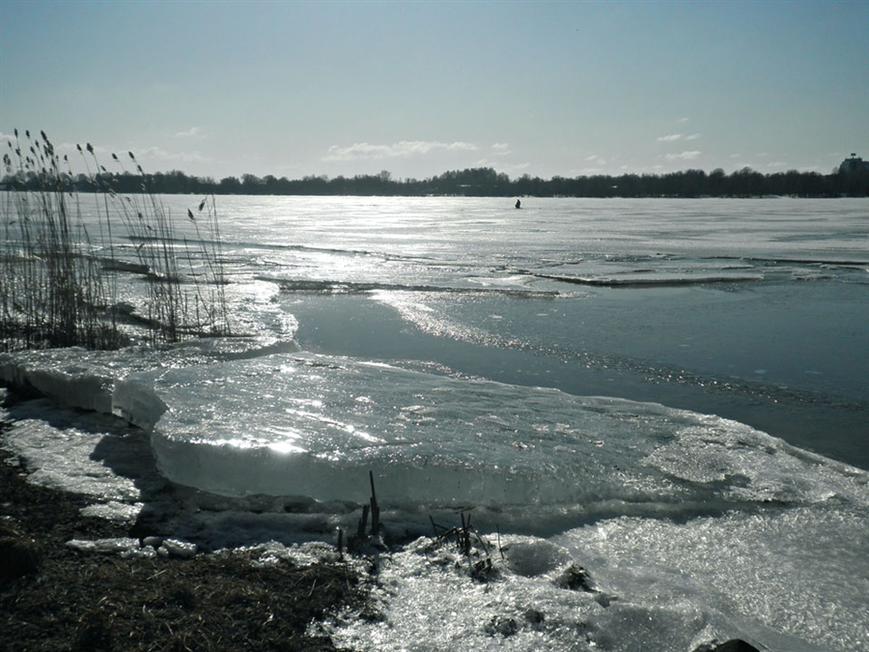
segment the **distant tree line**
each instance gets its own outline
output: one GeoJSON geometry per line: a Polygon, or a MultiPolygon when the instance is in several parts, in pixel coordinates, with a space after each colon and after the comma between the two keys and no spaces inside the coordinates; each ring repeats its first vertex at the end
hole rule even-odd
{"type": "MultiPolygon", "coordinates": [[[[216,180],[211,177],[198,177],[176,171],[141,174],[104,172],[96,175],[66,176],[65,185],[80,192],[96,192],[108,189],[121,193],[292,195],[437,196],[636,197],[752,197],[770,195],[785,195],[805,197],[869,196],[869,171],[838,171],[828,174],[793,170],[764,174],[747,167],[728,174],[719,168],[708,173],[698,169],[660,174],[591,175],[570,178],[558,176],[547,179],[525,175],[511,179],[507,174],[486,167],[451,171],[425,179],[393,179],[389,172],[349,177],[306,176],[300,179],[244,174],[240,178],[231,176],[216,180]]],[[[13,190],[45,190],[45,177],[31,172],[5,175],[0,186],[13,190]]]]}

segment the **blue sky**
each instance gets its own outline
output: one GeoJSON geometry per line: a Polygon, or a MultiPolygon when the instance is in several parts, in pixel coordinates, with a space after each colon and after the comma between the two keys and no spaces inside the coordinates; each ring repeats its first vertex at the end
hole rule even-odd
{"type": "Polygon", "coordinates": [[[764,172],[793,168],[828,171],[852,150],[869,158],[869,1],[853,2],[532,3],[512,2],[365,3],[243,2],[0,2],[0,139],[18,129],[46,130],[56,143],[91,142],[103,152],[134,150],[150,169],[175,169],[218,177],[246,173],[286,176],[354,174],[390,170],[395,177],[425,176],[460,167],[488,165],[514,176],[668,171],[690,167],[735,169],[747,165],[764,172]]]}

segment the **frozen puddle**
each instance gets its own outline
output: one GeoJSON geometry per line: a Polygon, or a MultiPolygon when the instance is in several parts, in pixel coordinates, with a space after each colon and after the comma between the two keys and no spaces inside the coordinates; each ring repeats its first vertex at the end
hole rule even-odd
{"type": "Polygon", "coordinates": [[[136,421],[155,422],[151,439],[161,472],[174,482],[228,496],[263,494],[310,497],[320,501],[368,501],[368,470],[374,471],[380,502],[393,506],[488,506],[527,505],[557,509],[580,505],[591,511],[610,504],[619,513],[636,513],[636,506],[657,514],[695,507],[715,511],[747,503],[801,504],[825,501],[837,496],[865,504],[867,495],[865,473],[794,448],[777,439],[736,422],[652,404],[604,398],[577,397],[554,390],[449,378],[380,364],[309,354],[277,354],[253,359],[134,374],[116,386],[114,404],[136,421]],[[152,413],[168,405],[163,415],[152,413]]]}

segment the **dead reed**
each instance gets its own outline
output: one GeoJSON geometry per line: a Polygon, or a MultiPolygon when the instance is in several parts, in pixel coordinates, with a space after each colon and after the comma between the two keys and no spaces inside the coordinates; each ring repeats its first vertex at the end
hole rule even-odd
{"type": "MultiPolygon", "coordinates": [[[[148,190],[146,174],[131,151],[127,154],[141,180],[141,193],[121,194],[115,190],[114,177],[100,162],[91,144],[76,147],[87,172],[85,179],[97,192],[80,194],[67,155],[61,156],[43,131],[37,136],[15,130],[2,161],[11,189],[2,193],[0,221],[4,241],[0,245],[0,350],[80,345],[101,350],[120,347],[132,338],[152,342],[172,342],[189,337],[229,334],[229,326],[217,209],[213,196],[200,201],[196,215],[188,209],[182,229],[158,196],[148,190]],[[82,209],[85,201],[94,202],[89,210],[82,209]]],[[[127,174],[122,158],[111,154],[114,164],[127,174]]]]}

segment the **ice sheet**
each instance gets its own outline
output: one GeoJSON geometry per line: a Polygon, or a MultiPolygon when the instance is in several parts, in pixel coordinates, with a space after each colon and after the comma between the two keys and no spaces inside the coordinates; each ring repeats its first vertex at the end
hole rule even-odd
{"type": "Polygon", "coordinates": [[[159,347],[134,346],[115,351],[93,351],[78,347],[0,353],[0,381],[21,388],[32,389],[61,405],[108,414],[115,414],[146,426],[154,422],[163,409],[159,404],[145,400],[143,406],[135,406],[135,401],[129,397],[121,400],[122,410],[113,397],[118,381],[138,372],[211,363],[224,360],[243,359],[284,351],[293,351],[297,346],[291,341],[272,336],[250,337],[202,338],[159,347]]]}
{"type": "Polygon", "coordinates": [[[2,416],[11,423],[4,435],[4,447],[21,457],[30,473],[29,479],[34,483],[60,490],[89,495],[104,505],[99,509],[104,516],[127,518],[136,514],[141,507],[130,508],[140,500],[143,460],[150,452],[142,433],[124,427],[123,423],[109,416],[78,412],[58,407],[47,399],[41,399],[17,404],[11,407],[2,416]],[[111,457],[111,465],[106,463],[106,457],[111,457]],[[121,467],[127,474],[118,473],[121,467]]]}
{"type": "MultiPolygon", "coordinates": [[[[866,610],[866,597],[869,593],[869,539],[866,528],[867,508],[836,503],[754,513],[732,513],[720,518],[700,518],[683,524],[651,519],[622,518],[570,531],[552,540],[585,561],[590,571],[616,593],[628,592],[640,603],[689,600],[706,608],[739,617],[743,633],[751,633],[752,621],[828,650],[869,649],[869,617],[866,610]]],[[[799,649],[795,643],[774,645],[773,649],[799,649]]]]}
{"type": "MultiPolygon", "coordinates": [[[[444,650],[458,645],[469,649],[530,651],[539,650],[576,651],[682,650],[689,652],[704,643],[741,638],[763,649],[792,652],[863,649],[866,621],[860,611],[861,601],[855,581],[839,590],[817,614],[839,613],[826,630],[796,626],[802,612],[827,586],[787,585],[786,571],[779,572],[780,586],[756,581],[752,569],[762,577],[774,570],[763,565],[758,569],[748,564],[728,569],[732,556],[721,557],[719,575],[732,575],[734,582],[721,593],[706,574],[691,576],[679,566],[683,558],[703,559],[707,571],[720,560],[705,547],[693,554],[689,546],[708,524],[668,525],[649,519],[635,519],[637,527],[660,528],[668,550],[682,548],[684,557],[662,557],[654,546],[641,543],[628,560],[617,554],[600,560],[586,541],[598,538],[606,548],[606,536],[615,526],[606,523],[549,540],[532,537],[502,536],[500,552],[494,537],[490,537],[493,571],[483,579],[473,578],[469,567],[487,556],[475,548],[470,561],[452,547],[423,538],[382,560],[374,602],[379,618],[361,618],[353,610],[340,614],[325,626],[336,645],[359,650],[444,650]],[[580,564],[588,569],[593,586],[585,589],[562,579],[580,564]],[[786,620],[766,611],[752,612],[756,603],[767,600],[786,620]]],[[[788,530],[774,516],[759,524],[725,521],[760,550],[774,542],[765,526],[788,530]]],[[[782,545],[764,562],[788,564],[792,557],[782,545]]],[[[630,537],[618,539],[625,550],[630,550],[630,537]]],[[[853,521],[841,534],[853,533],[853,521]]],[[[831,564],[822,564],[818,570],[827,570],[831,564]]]]}
{"type": "Polygon", "coordinates": [[[529,505],[595,509],[605,502],[648,506],[649,511],[666,511],[665,504],[720,511],[739,505],[773,501],[792,504],[813,503],[836,499],[867,503],[866,473],[794,448],[777,439],[733,421],[653,404],[606,398],[578,397],[553,390],[446,377],[351,359],[307,354],[277,354],[255,359],[137,374],[120,383],[116,396],[154,397],[169,406],[154,428],[152,441],[161,471],[174,481],[224,495],[268,494],[309,496],[318,500],[368,500],[367,470],[374,471],[381,501],[387,505],[529,505]]]}

